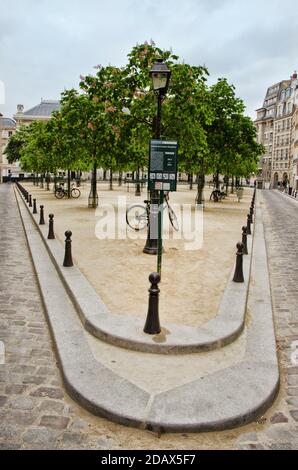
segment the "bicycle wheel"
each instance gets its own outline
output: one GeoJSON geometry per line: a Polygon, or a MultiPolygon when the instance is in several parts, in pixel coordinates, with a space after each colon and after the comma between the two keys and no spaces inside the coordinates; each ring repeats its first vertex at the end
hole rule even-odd
{"type": "Polygon", "coordinates": [[[126,221],[129,226],[134,230],[137,231],[142,230],[146,227],[148,222],[147,217],[147,211],[145,207],[141,205],[132,205],[126,212],[126,221]]]}
{"type": "Polygon", "coordinates": [[[175,231],[179,231],[179,225],[177,217],[175,213],[172,208],[168,205],[168,213],[170,222],[175,231]]]}
{"type": "Polygon", "coordinates": [[[81,193],[79,189],[77,188],[72,188],[71,192],[71,196],[72,198],[76,198],[80,197],[81,193]]]}
{"type": "Polygon", "coordinates": [[[56,192],[54,193],[56,198],[58,199],[62,199],[64,196],[64,190],[62,188],[58,188],[54,191],[56,192]]]}

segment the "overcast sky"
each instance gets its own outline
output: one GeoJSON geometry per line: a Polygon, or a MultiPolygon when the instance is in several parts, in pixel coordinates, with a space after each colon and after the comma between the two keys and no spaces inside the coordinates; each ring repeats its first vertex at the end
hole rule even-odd
{"type": "Polygon", "coordinates": [[[298,65],[298,0],[82,0],[0,0],[0,112],[8,116],[14,115],[18,103],[24,104],[26,110],[39,103],[41,99],[59,99],[64,88],[78,87],[80,74],[95,73],[93,66],[111,64],[120,66],[125,64],[127,54],[136,43],[141,43],[152,38],[159,47],[166,49],[170,48],[185,61],[193,65],[206,65],[210,73],[210,83],[214,83],[218,77],[225,77],[236,86],[236,93],[245,101],[247,114],[254,118],[254,110],[261,106],[267,86],[284,79],[288,79],[298,65]],[[5,87],[5,104],[3,100],[3,82],[5,87]]]}

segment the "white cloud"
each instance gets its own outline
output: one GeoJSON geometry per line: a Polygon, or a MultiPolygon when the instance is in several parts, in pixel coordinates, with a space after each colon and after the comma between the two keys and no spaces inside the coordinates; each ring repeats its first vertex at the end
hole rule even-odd
{"type": "Polygon", "coordinates": [[[6,105],[0,104],[0,112],[11,115],[15,112],[17,103],[22,103],[28,108],[38,103],[41,97],[54,99],[59,98],[62,89],[78,85],[79,75],[92,72],[94,64],[110,64],[123,65],[132,46],[152,38],[162,48],[171,48],[185,61],[196,64],[205,64],[209,69],[213,82],[220,76],[226,76],[236,87],[238,95],[244,98],[249,114],[254,117],[253,110],[261,104],[267,87],[275,82],[288,77],[298,67],[296,42],[294,38],[298,24],[298,11],[295,0],[284,2],[280,0],[186,0],[111,0],[26,0],[0,0],[0,79],[6,83],[6,105]]]}

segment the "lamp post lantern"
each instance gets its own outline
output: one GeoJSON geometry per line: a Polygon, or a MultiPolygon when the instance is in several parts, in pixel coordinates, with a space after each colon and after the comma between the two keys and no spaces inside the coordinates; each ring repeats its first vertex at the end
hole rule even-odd
{"type": "MultiPolygon", "coordinates": [[[[149,74],[151,78],[153,90],[157,97],[157,113],[153,123],[154,127],[154,137],[157,141],[161,139],[161,112],[162,102],[167,92],[171,75],[171,71],[163,61],[163,59],[157,59],[157,61],[151,68],[149,74]]],[[[163,204],[163,191],[158,192],[157,190],[150,191],[150,216],[146,243],[143,252],[149,254],[158,254],[158,239],[156,231],[157,224],[157,220],[159,216],[159,211],[158,209],[159,205],[163,204]],[[150,233],[150,226],[153,227],[153,233],[150,233]]]]}

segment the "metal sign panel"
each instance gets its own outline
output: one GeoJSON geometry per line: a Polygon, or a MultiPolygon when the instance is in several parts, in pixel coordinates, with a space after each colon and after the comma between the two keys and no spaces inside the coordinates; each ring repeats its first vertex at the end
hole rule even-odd
{"type": "Polygon", "coordinates": [[[176,191],[177,183],[177,170],[178,150],[178,146],[177,142],[173,141],[151,140],[150,143],[148,183],[148,189],[153,190],[176,191]]]}

